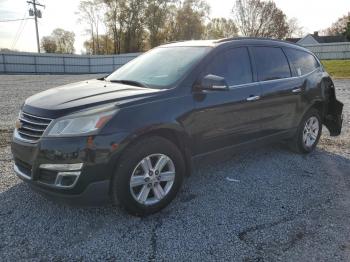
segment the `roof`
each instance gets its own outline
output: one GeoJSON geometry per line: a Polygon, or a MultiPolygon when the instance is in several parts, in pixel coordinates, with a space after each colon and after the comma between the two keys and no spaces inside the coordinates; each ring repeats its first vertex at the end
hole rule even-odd
{"type": "Polygon", "coordinates": [[[286,38],[286,40],[287,42],[296,43],[303,38],[286,38]]]}
{"type": "Polygon", "coordinates": [[[341,35],[333,36],[320,36],[313,34],[309,34],[302,38],[287,38],[286,41],[294,43],[298,43],[298,42],[303,40],[308,37],[312,37],[315,41],[321,44],[322,43],[329,43],[342,42],[346,42],[348,41],[346,37],[346,36],[341,35]]]}

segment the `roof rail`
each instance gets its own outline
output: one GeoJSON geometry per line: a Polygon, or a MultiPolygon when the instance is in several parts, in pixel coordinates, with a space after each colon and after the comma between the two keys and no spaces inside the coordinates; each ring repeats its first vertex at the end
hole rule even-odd
{"type": "Polygon", "coordinates": [[[175,43],[181,42],[185,42],[187,40],[177,40],[175,41],[171,41],[163,43],[160,45],[165,45],[175,43]]]}
{"type": "Polygon", "coordinates": [[[232,41],[237,40],[266,40],[280,42],[291,44],[298,45],[299,47],[299,45],[294,43],[285,41],[283,40],[270,38],[262,37],[232,37],[230,38],[226,38],[220,39],[215,41],[215,43],[220,43],[232,41]]]}

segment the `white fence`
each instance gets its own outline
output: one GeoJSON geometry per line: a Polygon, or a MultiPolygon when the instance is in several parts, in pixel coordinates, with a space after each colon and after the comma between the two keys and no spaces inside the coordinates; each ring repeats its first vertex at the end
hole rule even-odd
{"type": "Polygon", "coordinates": [[[141,53],[133,53],[117,55],[96,55],[92,56],[84,55],[49,54],[43,54],[19,52],[0,52],[0,74],[2,73],[41,74],[45,73],[54,74],[74,74],[97,73],[110,73],[139,55],[141,53]]]}
{"type": "Polygon", "coordinates": [[[339,43],[332,43],[313,45],[304,45],[304,47],[308,49],[314,53],[318,58],[322,60],[337,59],[350,59],[350,42],[343,42],[339,43]]]}
{"type": "MultiPolygon", "coordinates": [[[[139,55],[141,53],[133,53],[117,55],[93,55],[95,56],[80,55],[42,54],[19,52],[0,52],[0,74],[13,73],[43,74],[47,73],[52,74],[74,74],[97,73],[110,73],[139,55]]],[[[312,45],[305,45],[304,47],[310,50],[314,53],[321,59],[350,59],[350,42],[346,42],[342,43],[336,43],[312,45]]]]}

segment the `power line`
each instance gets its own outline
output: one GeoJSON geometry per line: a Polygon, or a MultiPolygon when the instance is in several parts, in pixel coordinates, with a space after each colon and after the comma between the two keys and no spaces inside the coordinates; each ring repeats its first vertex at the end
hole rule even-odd
{"type": "Polygon", "coordinates": [[[26,10],[23,15],[23,17],[16,32],[16,33],[11,45],[11,49],[13,49],[17,42],[19,37],[20,32],[22,32],[22,28],[24,24],[24,22],[25,22],[27,21],[23,19],[26,17],[26,10]]]}
{"type": "Polygon", "coordinates": [[[17,43],[17,42],[20,38],[22,34],[28,20],[25,20],[17,36],[16,37],[16,38],[13,44],[12,49],[14,49],[17,43]]]}
{"type": "Polygon", "coordinates": [[[21,19],[12,19],[4,20],[0,20],[0,22],[9,22],[16,21],[20,21],[32,19],[34,18],[23,18],[21,19]]]}

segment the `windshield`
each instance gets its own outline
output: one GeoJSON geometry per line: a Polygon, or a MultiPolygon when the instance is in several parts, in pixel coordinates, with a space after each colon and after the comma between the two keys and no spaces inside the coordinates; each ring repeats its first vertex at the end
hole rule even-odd
{"type": "Polygon", "coordinates": [[[192,66],[201,59],[204,55],[208,53],[210,49],[209,47],[159,47],[161,48],[156,48],[138,57],[121,67],[105,79],[108,81],[126,83],[139,83],[140,86],[163,89],[163,88],[167,88],[181,79],[192,66]]]}

